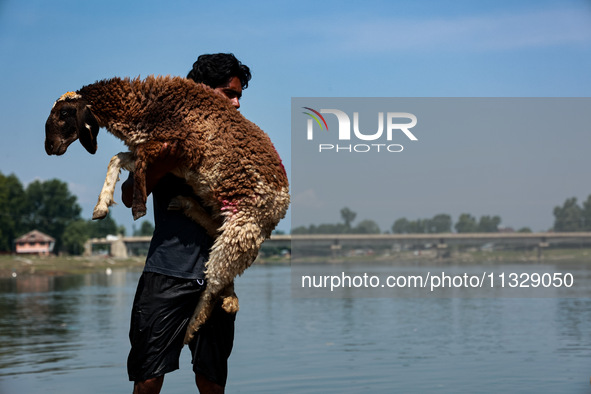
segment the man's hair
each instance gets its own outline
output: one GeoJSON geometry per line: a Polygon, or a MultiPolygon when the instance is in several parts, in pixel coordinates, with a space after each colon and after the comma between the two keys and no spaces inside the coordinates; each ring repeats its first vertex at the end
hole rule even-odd
{"type": "Polygon", "coordinates": [[[213,88],[227,85],[229,81],[232,77],[238,77],[241,83],[242,89],[248,88],[248,82],[251,78],[250,68],[242,64],[232,53],[219,53],[217,54],[204,54],[199,56],[197,60],[193,65],[192,70],[188,73],[187,78],[199,83],[203,83],[213,88]]]}

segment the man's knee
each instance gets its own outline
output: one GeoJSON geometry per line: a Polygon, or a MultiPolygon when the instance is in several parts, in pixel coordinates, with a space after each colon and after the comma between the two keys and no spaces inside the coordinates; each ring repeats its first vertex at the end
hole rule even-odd
{"type": "Polygon", "coordinates": [[[197,373],[195,377],[196,384],[199,390],[200,394],[220,394],[224,393],[224,387],[214,382],[209,380],[202,375],[197,373]]]}
{"type": "Polygon", "coordinates": [[[163,383],[164,375],[158,377],[139,382],[134,382],[134,387],[133,394],[155,394],[160,393],[163,383]]]}

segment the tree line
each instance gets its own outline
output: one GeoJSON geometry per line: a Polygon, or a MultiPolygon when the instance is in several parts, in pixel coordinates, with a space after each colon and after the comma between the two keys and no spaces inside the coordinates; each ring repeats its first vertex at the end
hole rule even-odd
{"type": "MultiPolygon", "coordinates": [[[[70,192],[66,183],[56,179],[44,181],[36,180],[24,187],[15,174],[5,175],[0,172],[0,252],[10,252],[14,250],[14,241],[20,236],[34,229],[38,230],[51,236],[56,239],[54,253],[82,254],[86,239],[104,237],[109,234],[125,234],[125,226],[120,226],[110,217],[96,221],[82,219],[80,206],[77,201],[77,197],[70,192]]],[[[454,224],[450,215],[438,214],[431,218],[411,220],[399,218],[384,232],[399,234],[424,233],[442,233],[497,232],[502,221],[499,215],[485,215],[477,218],[467,213],[462,213],[454,224]]],[[[551,230],[556,232],[577,231],[591,231],[591,194],[583,203],[579,204],[575,197],[569,198],[561,205],[554,207],[554,224],[551,230]]],[[[354,224],[358,214],[346,206],[340,212],[342,222],[334,224],[326,224],[303,226],[292,229],[292,234],[342,234],[346,233],[365,234],[378,234],[383,232],[375,221],[366,219],[354,224]]],[[[133,235],[152,235],[154,228],[151,222],[143,221],[139,229],[133,228],[133,235]]],[[[532,232],[528,227],[517,230],[523,232],[532,232]]]]}
{"type": "MultiPolygon", "coordinates": [[[[102,220],[83,220],[80,214],[82,210],[77,201],[77,197],[71,193],[66,183],[56,179],[44,181],[36,180],[24,187],[18,178],[14,174],[5,175],[0,172],[0,252],[10,252],[14,250],[14,241],[23,234],[35,229],[55,238],[54,253],[63,252],[76,255],[82,253],[84,244],[89,238],[104,237],[109,234],[125,234],[125,227],[119,225],[109,216],[102,220]]],[[[153,225],[145,220],[138,231],[134,231],[134,235],[151,235],[153,231],[153,225]]]]}
{"type": "MultiPolygon", "coordinates": [[[[446,233],[480,233],[497,232],[501,230],[501,217],[497,215],[484,215],[479,218],[467,213],[462,213],[454,224],[451,216],[447,214],[438,214],[431,218],[411,220],[404,218],[397,219],[385,233],[401,234],[446,233]]],[[[575,197],[569,198],[560,206],[556,206],[553,211],[554,219],[554,226],[548,231],[564,232],[591,231],[591,194],[580,206],[575,197]]],[[[380,234],[382,231],[376,222],[372,220],[364,220],[353,226],[357,214],[346,206],[340,212],[343,223],[302,226],[293,229],[291,234],[380,234]]],[[[532,232],[530,228],[524,227],[517,230],[519,232],[532,232]]]]}
{"type": "MultiPolygon", "coordinates": [[[[404,218],[400,218],[395,221],[387,233],[400,234],[408,234],[451,233],[453,228],[457,233],[480,232],[498,232],[501,221],[500,216],[483,216],[478,219],[469,214],[461,214],[454,226],[451,215],[445,214],[438,214],[432,218],[412,220],[404,218]]],[[[343,223],[331,224],[312,225],[307,227],[303,226],[291,230],[293,234],[344,234],[348,233],[355,234],[380,234],[382,231],[375,221],[366,219],[353,226],[353,222],[357,214],[346,207],[340,211],[343,223]]],[[[527,228],[520,231],[529,231],[527,228]]]]}
{"type": "Polygon", "coordinates": [[[577,203],[577,198],[573,197],[566,200],[562,206],[556,206],[553,211],[555,219],[553,230],[557,232],[566,232],[591,231],[591,195],[580,205],[577,203]]]}

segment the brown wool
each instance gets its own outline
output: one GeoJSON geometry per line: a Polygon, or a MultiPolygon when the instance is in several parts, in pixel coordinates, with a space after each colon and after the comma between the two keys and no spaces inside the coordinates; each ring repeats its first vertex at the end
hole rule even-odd
{"type": "MultiPolygon", "coordinates": [[[[233,289],[233,279],[251,265],[257,255],[261,245],[285,214],[289,204],[288,179],[280,158],[267,134],[254,124],[246,119],[225,99],[208,87],[180,77],[150,77],[144,79],[114,78],[87,85],[54,106],[46,124],[46,149],[49,154],[62,154],[73,140],[64,138],[65,131],[60,129],[57,121],[60,108],[66,105],[77,105],[78,111],[87,115],[90,123],[96,122],[125,143],[130,151],[116,155],[111,161],[103,189],[94,213],[97,218],[104,217],[113,201],[113,192],[121,167],[134,171],[134,195],[132,211],[136,219],[146,213],[146,194],[145,175],[147,164],[157,160],[164,145],[175,143],[182,162],[175,175],[184,177],[209,210],[192,200],[179,198],[187,215],[198,222],[216,237],[206,267],[207,285],[187,330],[185,341],[189,341],[208,317],[216,300],[222,296],[226,310],[237,310],[238,304],[233,289]]],[[[77,128],[81,143],[93,154],[96,149],[96,131],[87,123],[77,128]]]]}

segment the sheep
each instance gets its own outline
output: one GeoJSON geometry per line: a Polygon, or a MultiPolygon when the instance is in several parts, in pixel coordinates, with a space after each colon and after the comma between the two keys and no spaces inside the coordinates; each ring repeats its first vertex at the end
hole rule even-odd
{"type": "MultiPolygon", "coordinates": [[[[146,214],[146,190],[145,177],[147,165],[156,159],[165,144],[175,143],[180,163],[174,174],[185,179],[210,213],[194,201],[184,198],[177,201],[187,214],[216,235],[206,267],[206,287],[190,320],[185,336],[185,343],[189,342],[200,327],[208,318],[217,299],[232,293],[233,280],[253,263],[263,242],[285,215],[290,202],[288,178],[280,158],[267,134],[245,118],[224,98],[208,87],[180,77],[149,76],[145,79],[115,78],[99,81],[63,95],[55,102],[46,123],[45,149],[48,155],[62,155],[76,138],[90,154],[96,153],[98,131],[101,126],[124,142],[130,151],[115,155],[110,163],[104,186],[92,218],[104,217],[113,201],[113,194],[120,168],[126,168],[134,172],[133,217],[137,219],[146,214]]],[[[237,305],[227,305],[224,299],[226,310],[236,310],[237,305]]]]}

